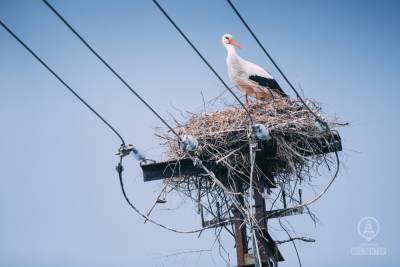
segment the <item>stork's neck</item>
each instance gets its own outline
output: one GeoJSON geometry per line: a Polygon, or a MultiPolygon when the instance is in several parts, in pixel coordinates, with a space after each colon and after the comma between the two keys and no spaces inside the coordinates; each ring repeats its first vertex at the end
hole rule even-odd
{"type": "Polygon", "coordinates": [[[236,51],[235,47],[231,45],[227,45],[226,47],[227,51],[227,61],[232,61],[230,62],[237,61],[241,61],[241,57],[236,53],[236,51]]]}
{"type": "Polygon", "coordinates": [[[231,55],[237,56],[237,54],[234,46],[230,45],[226,45],[226,49],[227,49],[228,56],[231,55]]]}

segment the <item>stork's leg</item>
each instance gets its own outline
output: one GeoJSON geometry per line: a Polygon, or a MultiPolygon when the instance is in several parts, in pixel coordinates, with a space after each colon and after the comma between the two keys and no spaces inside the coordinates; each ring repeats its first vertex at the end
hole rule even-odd
{"type": "Polygon", "coordinates": [[[261,102],[261,105],[265,104],[266,96],[265,98],[265,93],[263,92],[257,92],[255,96],[256,98],[256,103],[258,106],[261,102]]]}
{"type": "Polygon", "coordinates": [[[249,95],[245,94],[245,104],[248,105],[249,103],[248,96],[249,95]]]}

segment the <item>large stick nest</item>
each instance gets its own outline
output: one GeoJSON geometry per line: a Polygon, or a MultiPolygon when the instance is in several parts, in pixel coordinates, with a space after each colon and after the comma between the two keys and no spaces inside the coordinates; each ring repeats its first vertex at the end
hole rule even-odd
{"type": "MultiPolygon", "coordinates": [[[[328,123],[331,129],[337,128],[336,119],[328,120],[322,116],[320,106],[314,101],[307,99],[306,101],[314,115],[298,101],[290,100],[282,100],[270,104],[264,103],[259,105],[251,104],[248,109],[255,123],[259,123],[267,126],[271,137],[273,146],[276,150],[275,161],[281,163],[274,168],[274,175],[288,176],[295,175],[298,179],[310,178],[320,165],[330,165],[330,155],[322,153],[321,146],[331,144],[332,135],[324,127],[314,114],[318,115],[320,119],[328,123]]],[[[196,153],[200,158],[214,160],[234,169],[248,168],[249,158],[247,146],[250,132],[249,118],[245,110],[240,105],[220,111],[212,112],[204,112],[200,114],[191,114],[185,123],[178,123],[175,130],[180,135],[191,135],[199,141],[199,148],[196,153]]],[[[185,158],[185,152],[181,148],[177,139],[169,133],[159,135],[166,140],[167,156],[171,159],[185,158]]]]}

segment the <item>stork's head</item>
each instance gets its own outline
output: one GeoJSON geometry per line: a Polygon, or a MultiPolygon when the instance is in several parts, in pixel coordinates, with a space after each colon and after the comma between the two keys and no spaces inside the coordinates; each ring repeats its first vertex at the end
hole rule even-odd
{"type": "Polygon", "coordinates": [[[232,35],[230,34],[224,34],[222,37],[222,41],[223,45],[227,48],[231,46],[233,46],[239,48],[240,48],[240,45],[234,40],[232,35]]]}

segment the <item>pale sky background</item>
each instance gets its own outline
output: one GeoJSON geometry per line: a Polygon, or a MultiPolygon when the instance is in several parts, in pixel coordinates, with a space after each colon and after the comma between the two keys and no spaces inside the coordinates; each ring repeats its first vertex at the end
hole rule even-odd
{"type": "MultiPolygon", "coordinates": [[[[224,266],[217,252],[161,258],[176,252],[211,248],[214,234],[206,231],[200,236],[174,234],[147,223],[131,211],[122,198],[115,168],[118,159],[114,154],[119,146],[119,140],[6,32],[0,28],[0,148],[0,266],[8,267],[159,266],[224,266]]],[[[340,175],[328,194],[312,208],[321,221],[315,227],[307,216],[296,216],[289,219],[298,231],[316,239],[316,243],[298,244],[304,266],[367,266],[394,267],[400,265],[398,200],[399,180],[399,121],[400,1],[279,1],[271,0],[249,1],[234,1],[256,33],[295,85],[300,85],[305,95],[321,102],[326,112],[353,124],[341,131],[344,149],[341,154],[344,162],[340,175]],[[380,234],[369,244],[387,248],[387,256],[351,256],[350,250],[366,242],[357,234],[357,223],[363,216],[373,216],[380,222],[380,234]]],[[[195,112],[202,108],[201,90],[208,99],[223,91],[222,86],[150,1],[54,1],[50,1],[104,57],[164,116],[177,113],[174,107],[195,112]]],[[[128,142],[138,145],[152,158],[160,159],[163,150],[154,134],[154,127],[162,125],[72,34],[39,0],[0,0],[0,17],[76,90],[107,118],[123,135],[128,142]]],[[[165,0],[161,2],[226,81],[225,51],[220,42],[221,35],[230,32],[242,46],[240,54],[245,58],[262,65],[271,71],[289,94],[293,95],[225,1],[185,1],[165,0]]],[[[160,182],[144,183],[138,162],[130,158],[125,161],[125,176],[129,195],[141,210],[148,210],[158,192],[160,182]]],[[[157,211],[154,216],[166,224],[185,229],[199,228],[200,220],[192,203],[187,202],[176,212],[157,211]]],[[[286,260],[280,266],[298,266],[292,246],[288,243],[280,248],[286,260]]],[[[232,238],[225,236],[224,243],[230,255],[232,265],[236,264],[232,238]]],[[[321,185],[330,177],[320,177],[321,185]]]]}

